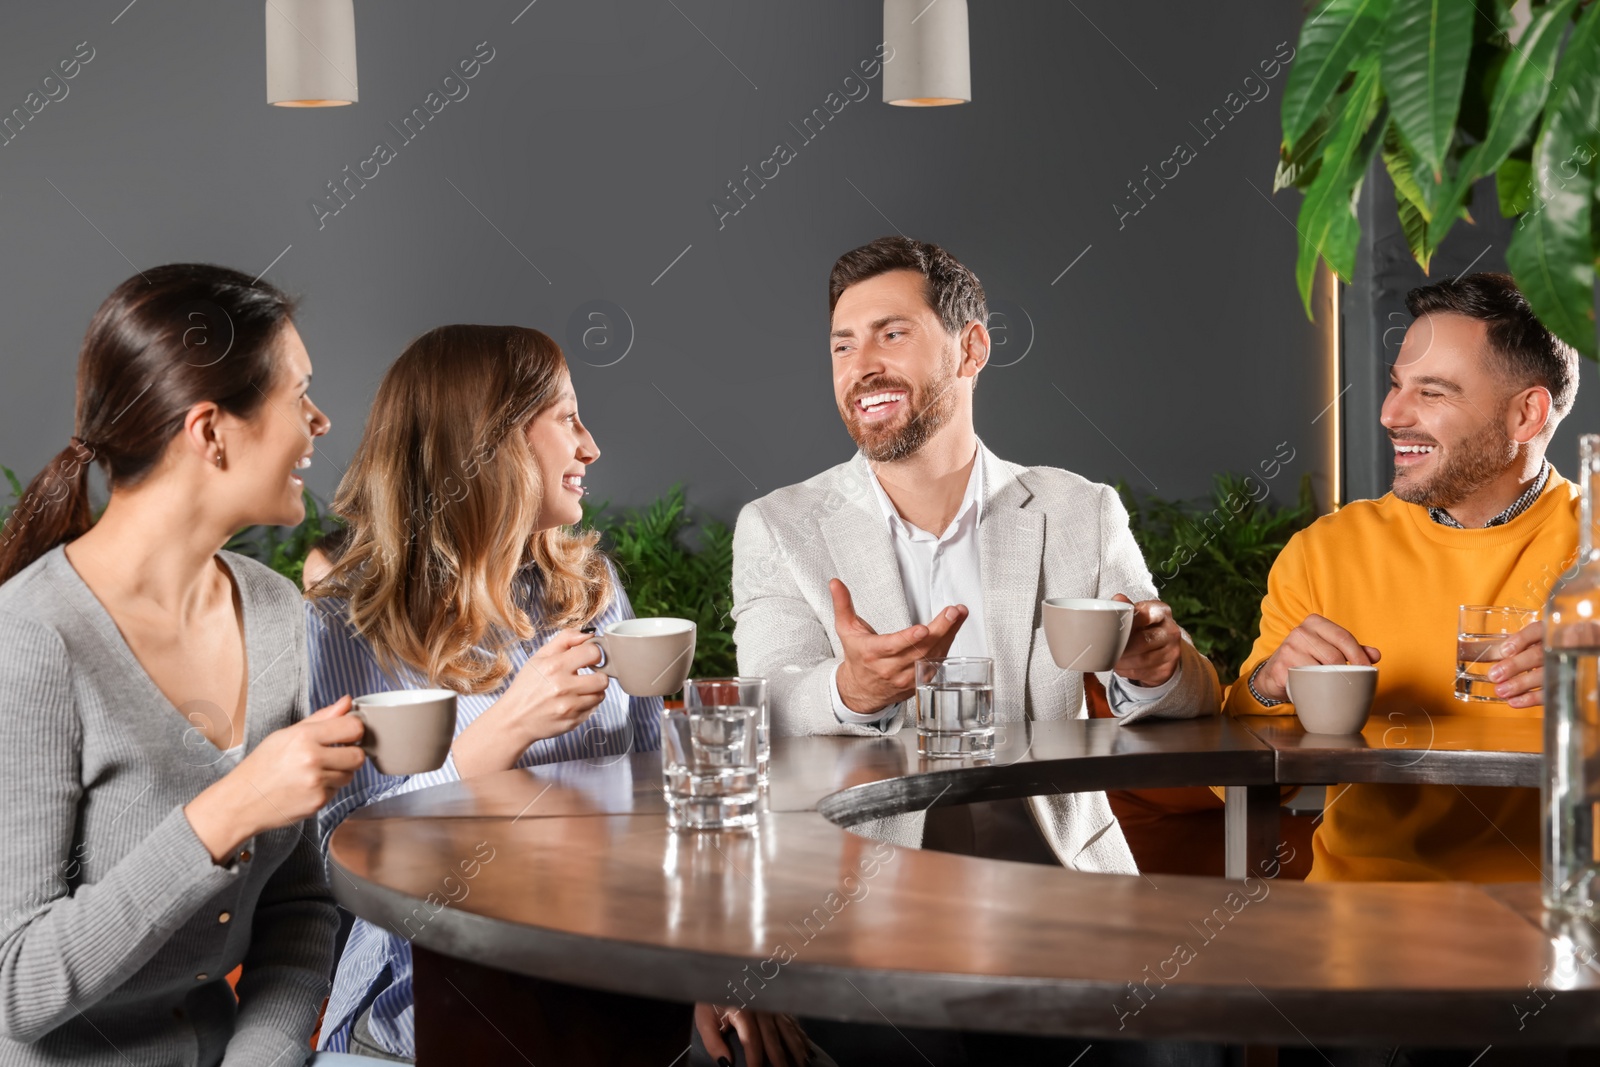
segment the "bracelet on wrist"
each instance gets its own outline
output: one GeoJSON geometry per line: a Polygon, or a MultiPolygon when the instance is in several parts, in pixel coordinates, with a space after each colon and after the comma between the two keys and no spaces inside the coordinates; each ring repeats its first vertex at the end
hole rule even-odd
{"type": "Polygon", "coordinates": [[[1262,695],[1256,688],[1254,684],[1256,678],[1268,662],[1263,660],[1252,672],[1247,681],[1247,688],[1252,697],[1260,704],[1265,707],[1274,707],[1287,703],[1287,700],[1269,698],[1262,695]]]}

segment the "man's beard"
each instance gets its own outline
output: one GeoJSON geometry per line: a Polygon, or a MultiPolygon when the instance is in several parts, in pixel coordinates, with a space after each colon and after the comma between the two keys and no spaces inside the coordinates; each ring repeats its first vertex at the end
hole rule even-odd
{"type": "Polygon", "coordinates": [[[915,389],[907,382],[879,378],[860,387],[847,397],[840,411],[848,432],[868,460],[880,463],[902,460],[914,455],[950,421],[956,409],[955,384],[956,376],[953,368],[925,382],[925,389],[915,389]],[[856,401],[859,397],[889,390],[905,390],[908,414],[893,426],[871,426],[863,423],[856,401]]]}
{"type": "MultiPolygon", "coordinates": [[[[1504,433],[1501,419],[1488,423],[1478,434],[1446,449],[1436,474],[1425,481],[1418,482],[1406,476],[1403,470],[1396,470],[1392,490],[1396,497],[1407,502],[1433,508],[1449,508],[1459,503],[1506,471],[1517,459],[1517,446],[1504,433]]],[[[1401,444],[1409,439],[1397,438],[1401,444]]]]}

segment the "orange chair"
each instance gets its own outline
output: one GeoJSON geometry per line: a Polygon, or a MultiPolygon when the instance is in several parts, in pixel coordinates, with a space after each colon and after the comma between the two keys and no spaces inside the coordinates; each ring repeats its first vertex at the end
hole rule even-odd
{"type": "MultiPolygon", "coordinates": [[[[1224,802],[1208,787],[1193,787],[1107,791],[1107,796],[1141,872],[1222,877],[1225,867],[1224,802]]],[[[1280,877],[1304,880],[1312,860],[1311,840],[1315,817],[1282,812],[1282,838],[1293,848],[1293,859],[1282,866],[1280,877]]],[[[1091,673],[1083,678],[1091,718],[1112,718],[1105,690],[1091,673]]]]}

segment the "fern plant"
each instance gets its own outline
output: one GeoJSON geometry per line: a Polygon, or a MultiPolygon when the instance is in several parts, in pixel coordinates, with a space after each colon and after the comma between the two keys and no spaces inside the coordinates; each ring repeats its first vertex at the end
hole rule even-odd
{"type": "MultiPolygon", "coordinates": [[[[1252,499],[1251,479],[1225,473],[1217,476],[1210,503],[1136,499],[1124,483],[1117,484],[1129,513],[1132,532],[1152,570],[1159,593],[1194,640],[1197,649],[1211,659],[1224,683],[1231,682],[1256,637],[1268,571],[1291,535],[1313,522],[1317,513],[1309,476],[1302,477],[1297,504],[1286,507],[1252,499]]],[[[584,506],[584,524],[599,531],[639,617],[670,616],[694,620],[698,629],[693,675],[709,677],[738,673],[731,625],[733,544],[732,529],[714,519],[695,523],[681,483],[646,508],[609,514],[606,504],[584,506]]],[[[250,527],[237,533],[225,547],[264,563],[299,585],[310,546],[341,522],[305,491],[306,518],[296,527],[250,527]]],[[[12,470],[0,467],[12,494],[12,503],[0,506],[2,525],[25,488],[12,470]]]]}
{"type": "MultiPolygon", "coordinates": [[[[677,484],[647,508],[615,516],[604,514],[605,504],[595,508],[584,504],[584,523],[599,530],[608,553],[616,563],[636,614],[641,617],[668,616],[687,618],[697,623],[696,655],[692,670],[698,677],[736,674],[736,662],[728,618],[731,608],[732,531],[714,520],[699,524],[697,546],[688,543],[692,524],[683,487],[677,484]]],[[[340,519],[322,509],[310,492],[305,492],[306,518],[296,527],[250,527],[237,534],[225,547],[263,562],[299,585],[307,553],[320,536],[340,525],[340,519]]]]}
{"type": "Polygon", "coordinates": [[[592,507],[585,503],[585,524],[600,531],[604,545],[619,571],[637,617],[669,616],[690,619],[697,624],[697,636],[692,675],[699,677],[729,676],[738,673],[731,627],[732,530],[715,520],[692,521],[682,484],[672,486],[666,494],[644,509],[609,515],[605,503],[592,507]]]}
{"type": "Polygon", "coordinates": [[[11,502],[0,506],[0,529],[7,522],[16,505],[20,503],[25,487],[12,469],[1,465],[0,470],[10,487],[12,496],[11,502]]]}
{"type": "Polygon", "coordinates": [[[1318,517],[1309,475],[1302,477],[1297,504],[1286,507],[1255,499],[1249,487],[1263,482],[1233,474],[1220,474],[1214,480],[1213,500],[1205,503],[1173,501],[1149,498],[1137,502],[1124,482],[1116,485],[1129,511],[1131,530],[1147,561],[1162,599],[1171,606],[1175,618],[1190,634],[1197,650],[1212,660],[1224,685],[1234,680],[1257,635],[1269,569],[1291,536],[1318,517]]]}

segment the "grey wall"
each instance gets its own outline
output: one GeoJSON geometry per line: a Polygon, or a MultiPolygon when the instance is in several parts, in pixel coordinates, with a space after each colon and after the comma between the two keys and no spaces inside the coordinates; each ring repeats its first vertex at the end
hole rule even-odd
{"type": "Polygon", "coordinates": [[[135,266],[204,259],[258,272],[306,297],[300,325],[316,365],[315,397],[335,422],[308,484],[326,498],[353,449],[379,376],[411,336],[445,321],[514,322],[540,327],[570,345],[574,316],[601,300],[612,306],[612,348],[570,348],[582,408],[605,453],[589,479],[598,499],[640,504],[679,480],[708,512],[730,519],[744,500],[814,473],[852,451],[830,399],[826,274],[837,254],[895,229],[946,245],[980,275],[1007,329],[977,394],[980,433],[1000,454],[1176,497],[1204,493],[1214,471],[1253,469],[1287,440],[1296,453],[1277,495],[1291,498],[1298,473],[1326,471],[1327,368],[1292,287],[1297,193],[1268,200],[1285,74],[1246,84],[1299,29],[1298,5],[1262,0],[1186,5],[972,0],[974,104],[920,111],[868,101],[849,104],[808,144],[792,128],[844,83],[880,41],[881,6],[869,0],[536,0],[357,3],[360,104],[310,112],[265,105],[262,3],[95,0],[91,3],[13,5],[0,36],[0,112],[8,111],[83,40],[96,57],[0,154],[0,461],[30,473],[68,440],[75,352],[92,309],[135,266]],[[390,129],[485,40],[495,58],[410,144],[390,129]],[[385,139],[398,156],[321,228],[309,203],[385,139]],[[785,140],[798,154],[739,214],[719,221],[709,203],[785,140]],[[1195,153],[1136,215],[1127,184],[1172,156],[1179,141],[1195,153]],[[1210,113],[1245,105],[1209,142],[1199,128],[1210,113]]]}

